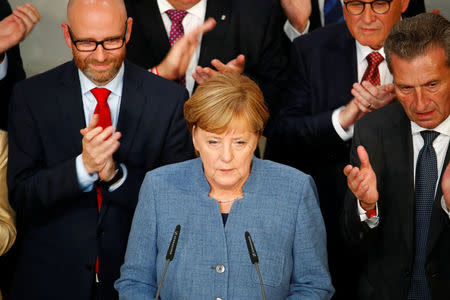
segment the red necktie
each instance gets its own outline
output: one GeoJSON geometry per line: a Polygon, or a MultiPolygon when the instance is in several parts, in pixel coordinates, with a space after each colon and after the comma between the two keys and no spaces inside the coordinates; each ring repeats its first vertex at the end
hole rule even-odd
{"type": "MultiPolygon", "coordinates": [[[[95,109],[94,114],[98,114],[99,116],[98,126],[101,126],[103,129],[107,127],[112,125],[111,120],[111,116],[109,106],[107,102],[108,96],[110,95],[111,91],[105,88],[95,88],[91,90],[91,92],[97,100],[97,105],[95,109]]],[[[96,188],[97,197],[98,211],[100,213],[103,198],[102,196],[101,189],[99,185],[97,185],[96,188]]],[[[98,275],[99,267],[99,260],[97,255],[96,264],[96,272],[98,275]]]]}
{"type": "MultiPolygon", "coordinates": [[[[187,13],[186,11],[180,10],[170,9],[172,10],[167,10],[166,13],[171,21],[171,25],[169,39],[171,47],[174,45],[177,40],[181,38],[184,34],[184,29],[182,23],[183,20],[187,13]]],[[[186,82],[184,74],[183,76],[179,78],[179,82],[182,86],[186,87],[186,82]]]]}
{"type": "Polygon", "coordinates": [[[368,62],[368,66],[365,72],[361,81],[369,81],[372,85],[377,86],[381,85],[380,84],[380,75],[378,67],[380,63],[384,60],[383,56],[380,53],[376,52],[371,52],[366,58],[368,62]]]}

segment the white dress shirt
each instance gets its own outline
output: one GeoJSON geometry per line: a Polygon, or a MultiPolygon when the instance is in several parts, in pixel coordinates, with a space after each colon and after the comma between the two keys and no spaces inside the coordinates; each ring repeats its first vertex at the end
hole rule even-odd
{"type": "MultiPolygon", "coordinates": [[[[450,116],[435,128],[433,130],[440,133],[433,142],[433,147],[436,153],[438,170],[438,177],[435,189],[436,194],[441,173],[444,167],[444,163],[450,140],[450,116]]],[[[411,121],[411,128],[413,147],[413,152],[414,166],[416,166],[419,153],[423,146],[424,142],[420,132],[431,129],[423,128],[411,121]]],[[[365,215],[366,211],[361,207],[359,201],[357,200],[358,213],[360,216],[361,221],[365,221],[371,229],[377,226],[379,221],[378,208],[376,204],[377,216],[369,219],[365,215]]],[[[444,197],[442,195],[441,202],[441,206],[450,218],[450,211],[447,207],[444,197]]],[[[414,167],[414,183],[415,184],[416,167],[414,167]]]]}
{"type": "MultiPolygon", "coordinates": [[[[110,109],[112,126],[116,127],[118,120],[120,108],[123,85],[124,63],[121,67],[114,79],[104,86],[97,86],[78,69],[78,73],[80,82],[83,105],[86,127],[87,127],[91,120],[97,104],[97,100],[91,92],[92,88],[106,88],[111,91],[107,101],[110,109]]],[[[76,157],[76,168],[79,185],[84,192],[92,191],[94,182],[99,178],[97,173],[90,175],[87,171],[82,160],[81,154],[76,157]]],[[[110,187],[109,190],[111,192],[118,188],[125,180],[127,176],[127,170],[124,164],[119,164],[123,172],[123,178],[110,187]]]]}
{"type": "Polygon", "coordinates": [[[8,58],[6,52],[5,52],[3,61],[0,64],[0,80],[1,80],[5,78],[7,74],[8,64],[8,58]]]}
{"type": "MultiPolygon", "coordinates": [[[[196,27],[202,24],[205,20],[207,0],[201,0],[195,5],[191,8],[187,10],[186,9],[187,13],[182,22],[185,35],[191,31],[196,27]]],[[[193,90],[195,83],[195,81],[192,75],[195,71],[195,69],[198,64],[199,56],[200,56],[201,36],[199,39],[199,43],[189,63],[189,65],[186,71],[186,89],[188,90],[190,95],[192,95],[193,90]]],[[[166,0],[157,0],[157,2],[165,28],[167,32],[168,38],[170,35],[171,22],[166,12],[166,11],[175,8],[166,0]]]]}
{"type": "MultiPolygon", "coordinates": [[[[372,52],[374,51],[379,53],[385,58],[384,47],[378,50],[374,50],[367,46],[363,46],[355,39],[356,49],[357,62],[358,80],[360,83],[367,68],[368,64],[366,57],[372,52]]],[[[343,129],[339,122],[339,113],[343,110],[345,106],[343,106],[338,108],[333,112],[332,117],[332,123],[335,130],[342,140],[346,141],[352,138],[353,136],[354,125],[353,124],[346,130],[343,129]]],[[[378,65],[380,76],[380,81],[381,85],[389,84],[393,82],[393,77],[389,71],[386,60],[385,59],[378,65]]]]}

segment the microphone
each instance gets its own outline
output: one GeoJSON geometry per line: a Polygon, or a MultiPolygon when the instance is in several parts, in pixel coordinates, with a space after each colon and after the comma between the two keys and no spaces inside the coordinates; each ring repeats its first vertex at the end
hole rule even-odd
{"type": "Polygon", "coordinates": [[[166,273],[169,265],[172,260],[173,260],[175,253],[181,228],[182,227],[178,224],[175,229],[166,255],[166,262],[165,267],[163,271],[156,295],[155,300],[158,300],[159,296],[165,276],[166,273]]]}
{"type": "Polygon", "coordinates": [[[247,230],[245,233],[245,238],[250,258],[251,262],[255,266],[257,273],[259,277],[262,295],[262,299],[264,300],[266,299],[265,294],[262,277],[260,272],[259,265],[258,266],[259,259],[253,242],[249,232],[247,230]]]}

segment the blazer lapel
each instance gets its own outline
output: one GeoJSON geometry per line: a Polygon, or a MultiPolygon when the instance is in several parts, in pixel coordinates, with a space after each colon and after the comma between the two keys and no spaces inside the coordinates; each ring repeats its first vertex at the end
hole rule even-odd
{"type": "Polygon", "coordinates": [[[209,66],[212,59],[227,56],[223,52],[227,51],[227,47],[223,47],[222,43],[227,32],[229,32],[229,28],[231,20],[232,5],[230,0],[208,0],[206,9],[205,20],[210,17],[214,18],[217,23],[213,30],[203,35],[201,44],[200,55],[198,65],[204,67],[209,66]]]}
{"type": "Polygon", "coordinates": [[[159,8],[156,0],[151,0],[147,1],[137,1],[136,8],[137,20],[146,20],[143,23],[135,24],[135,26],[141,26],[142,30],[148,41],[148,44],[151,45],[150,50],[151,55],[154,57],[154,61],[159,62],[163,60],[165,56],[170,50],[170,44],[167,32],[164,26],[163,20],[162,20],[159,8]]]}
{"type": "Polygon", "coordinates": [[[442,181],[442,176],[445,170],[445,169],[449,162],[450,158],[450,146],[447,151],[440,177],[438,184],[436,195],[434,202],[433,208],[428,237],[427,246],[427,256],[430,255],[434,247],[437,243],[444,228],[444,224],[448,221],[448,216],[444,213],[441,205],[442,191],[441,187],[442,181]]]}
{"type": "MultiPolygon", "coordinates": [[[[114,155],[114,161],[120,161],[126,158],[138,129],[138,125],[142,116],[144,104],[144,96],[140,92],[140,87],[142,84],[142,77],[138,76],[133,71],[134,67],[125,60],[125,68],[123,82],[123,87],[119,114],[117,126],[117,131],[121,132],[122,136],[120,140],[120,147],[114,155]]],[[[109,197],[104,197],[103,203],[98,222],[97,225],[101,224],[103,217],[106,213],[109,206],[109,197]]]]}
{"type": "Polygon", "coordinates": [[[77,68],[73,61],[66,65],[66,66],[61,79],[62,83],[57,91],[55,92],[57,100],[57,109],[59,110],[61,118],[61,123],[67,129],[59,132],[62,134],[61,139],[67,142],[67,153],[79,152],[82,148],[80,129],[85,128],[86,126],[80,85],[77,68]]]}
{"type": "Polygon", "coordinates": [[[386,157],[386,167],[390,173],[388,180],[398,180],[396,201],[399,223],[402,228],[403,234],[409,253],[413,253],[413,249],[415,216],[414,191],[414,173],[413,148],[410,122],[399,103],[391,105],[397,105],[399,112],[399,119],[397,123],[384,134],[384,157],[386,157]]]}

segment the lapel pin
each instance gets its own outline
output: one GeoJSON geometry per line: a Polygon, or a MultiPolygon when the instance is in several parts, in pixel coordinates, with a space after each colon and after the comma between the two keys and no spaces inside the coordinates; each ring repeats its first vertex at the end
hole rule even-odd
{"type": "Polygon", "coordinates": [[[226,15],[222,15],[221,18],[222,22],[223,21],[226,19],[226,15]]]}

